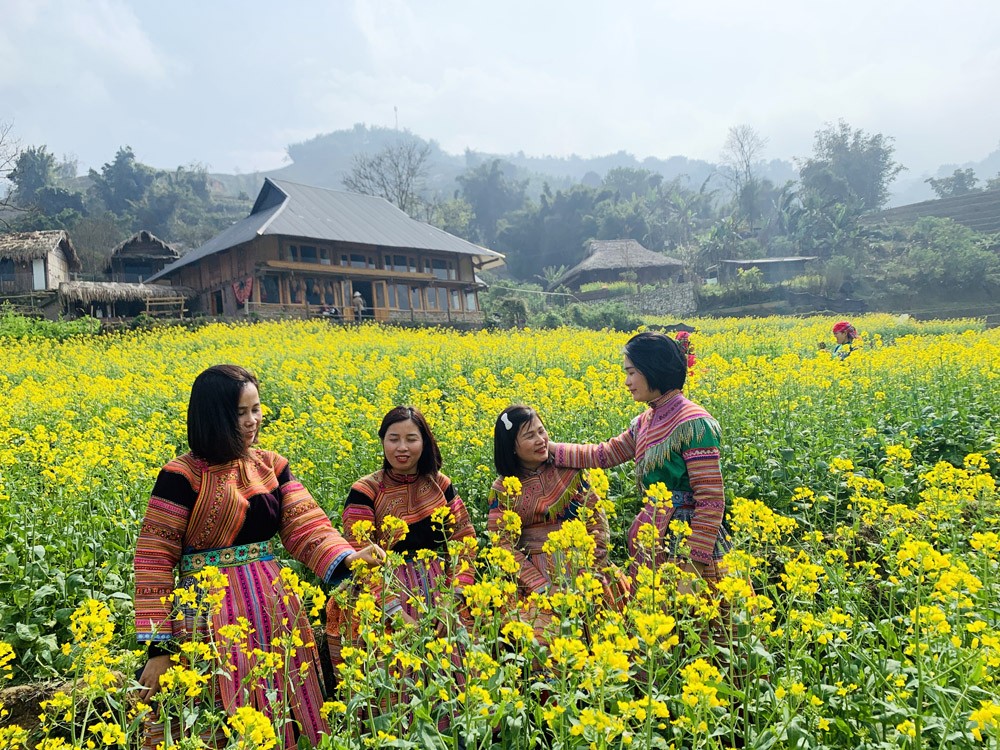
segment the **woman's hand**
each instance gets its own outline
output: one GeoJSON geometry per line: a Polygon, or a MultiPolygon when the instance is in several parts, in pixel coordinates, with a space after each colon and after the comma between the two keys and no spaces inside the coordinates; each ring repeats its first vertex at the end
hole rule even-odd
{"type": "Polygon", "coordinates": [[[167,654],[149,658],[140,675],[138,681],[143,688],[138,697],[139,701],[148,702],[160,689],[160,677],[171,667],[171,657],[167,654]]]}
{"type": "Polygon", "coordinates": [[[375,566],[380,565],[386,561],[386,553],[379,545],[373,543],[361,550],[350,554],[345,560],[346,565],[351,568],[355,562],[360,561],[369,566],[375,566]]]}

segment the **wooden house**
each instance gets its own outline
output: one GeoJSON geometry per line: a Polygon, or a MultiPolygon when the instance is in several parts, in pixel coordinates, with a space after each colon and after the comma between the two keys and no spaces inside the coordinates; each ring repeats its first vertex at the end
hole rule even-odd
{"type": "Polygon", "coordinates": [[[140,283],[157,273],[167,265],[181,258],[178,251],[148,231],[142,230],[114,249],[105,267],[105,273],[111,282],[140,283]]]}
{"type": "Polygon", "coordinates": [[[362,317],[381,321],[478,322],[483,318],[479,307],[477,271],[503,263],[503,256],[413,219],[382,198],[266,178],[249,216],[147,279],[196,289],[198,310],[214,315],[275,314],[316,315],[333,307],[338,318],[350,320],[356,316],[351,300],[359,293],[364,303],[362,317]]]}
{"type": "Polygon", "coordinates": [[[69,280],[72,272],[79,271],[81,262],[65,230],[52,230],[1,234],[0,239],[0,296],[25,295],[36,292],[54,292],[61,282],[69,280]]]}
{"type": "Polygon", "coordinates": [[[621,239],[602,241],[594,240],[588,243],[587,256],[582,262],[567,271],[555,281],[553,285],[561,285],[578,290],[582,284],[597,282],[609,283],[629,279],[642,284],[650,284],[660,281],[678,281],[682,279],[684,264],[679,260],[649,250],[633,239],[621,239]]]}

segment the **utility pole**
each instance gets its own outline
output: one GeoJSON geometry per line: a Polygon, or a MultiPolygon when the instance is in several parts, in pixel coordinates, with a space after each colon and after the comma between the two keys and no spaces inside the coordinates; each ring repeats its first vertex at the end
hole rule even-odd
{"type": "Polygon", "coordinates": [[[395,125],[395,130],[399,131],[398,130],[398,106],[394,105],[395,125]]]}

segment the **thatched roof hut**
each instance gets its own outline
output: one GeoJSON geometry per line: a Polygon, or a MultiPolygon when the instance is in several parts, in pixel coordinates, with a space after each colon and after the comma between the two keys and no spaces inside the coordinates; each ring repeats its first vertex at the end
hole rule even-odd
{"type": "Polygon", "coordinates": [[[72,281],[60,283],[58,291],[62,303],[77,303],[83,306],[88,306],[95,303],[108,303],[177,297],[192,298],[197,294],[191,288],[153,284],[107,282],[72,281]]]}
{"type": "Polygon", "coordinates": [[[61,251],[70,270],[77,271],[81,268],[81,261],[66,231],[62,230],[38,231],[0,234],[0,258],[9,259],[17,263],[28,263],[34,260],[47,258],[49,254],[57,250],[61,251]]]}
{"type": "Polygon", "coordinates": [[[680,274],[685,266],[682,261],[649,250],[633,239],[591,241],[588,246],[588,256],[579,264],[566,272],[556,280],[555,284],[578,288],[584,283],[621,281],[621,273],[630,272],[635,273],[640,283],[669,278],[680,274]]]}
{"type": "Polygon", "coordinates": [[[137,233],[116,247],[112,252],[105,267],[105,272],[109,273],[121,266],[134,262],[146,263],[155,269],[153,273],[161,269],[166,265],[180,258],[180,254],[176,249],[147,230],[142,230],[137,233]]]}

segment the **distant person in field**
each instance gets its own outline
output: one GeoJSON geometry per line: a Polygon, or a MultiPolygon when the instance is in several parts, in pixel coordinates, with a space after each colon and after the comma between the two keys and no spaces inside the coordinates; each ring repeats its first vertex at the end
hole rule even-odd
{"type": "Polygon", "coordinates": [[[685,331],[678,331],[675,338],[681,350],[682,354],[686,357],[687,367],[689,371],[693,370],[696,362],[696,356],[689,332],[685,331]]]}
{"type": "MultiPolygon", "coordinates": [[[[232,715],[241,706],[252,706],[270,715],[272,705],[287,705],[291,713],[279,745],[293,749],[301,737],[314,746],[328,729],[321,715],[323,697],[320,691],[321,666],[304,603],[283,581],[272,538],[279,535],[285,551],[328,583],[347,577],[355,560],[376,566],[384,559],[384,552],[374,544],[355,550],[331,525],[324,511],[294,476],[285,457],[255,447],[263,418],[256,376],[236,365],[217,365],[204,371],[194,380],[186,416],[190,451],[168,462],[157,476],[140,531],[135,556],[135,609],[137,641],[147,645],[148,660],[139,677],[139,699],[148,703],[160,690],[160,677],[175,664],[170,654],[178,654],[184,641],[218,644],[224,659],[230,659],[225,678],[216,677],[206,693],[216,696],[216,709],[232,715]],[[212,565],[228,583],[222,602],[207,614],[174,601],[175,575],[179,575],[181,589],[194,585],[196,574],[212,565]],[[272,680],[249,679],[277,648],[272,642],[295,628],[305,644],[278,657],[290,670],[272,680]],[[246,643],[226,647],[219,630],[246,618],[252,624],[246,643]]],[[[152,750],[165,740],[155,703],[151,718],[147,723],[143,746],[152,750]]],[[[175,732],[183,717],[172,717],[175,732]]]]}
{"type": "Polygon", "coordinates": [[[854,326],[847,321],[839,321],[833,326],[832,331],[836,340],[836,345],[832,351],[833,357],[841,360],[845,359],[854,351],[861,347],[861,343],[858,332],[854,326]]]}
{"type": "Polygon", "coordinates": [[[725,497],[720,460],[721,434],[719,423],[705,410],[682,395],[688,369],[687,359],[676,341],[662,333],[644,332],[632,337],[624,346],[625,385],[634,400],[648,406],[621,435],[601,444],[587,445],[550,443],[549,449],[556,466],[580,468],[613,466],[635,460],[637,481],[646,503],[633,522],[626,538],[634,576],[640,567],[669,562],[714,584],[726,574],[721,558],[733,547],[725,521],[725,497]],[[654,552],[641,543],[640,528],[651,523],[658,533],[654,552]],[[649,497],[650,488],[662,483],[670,495],[665,507],[649,497]],[[674,519],[689,524],[692,533],[684,542],[669,526],[674,519]]]}

